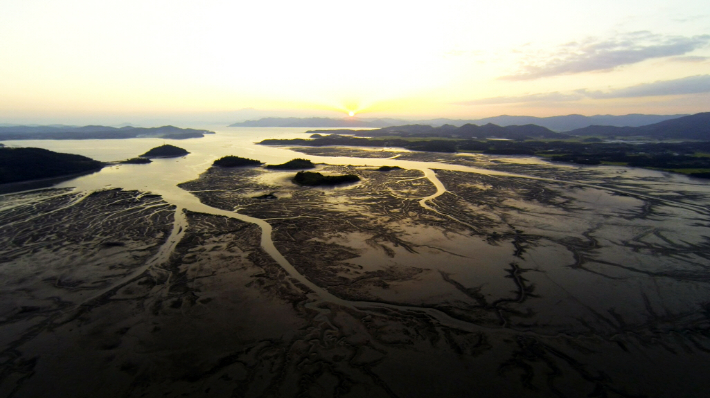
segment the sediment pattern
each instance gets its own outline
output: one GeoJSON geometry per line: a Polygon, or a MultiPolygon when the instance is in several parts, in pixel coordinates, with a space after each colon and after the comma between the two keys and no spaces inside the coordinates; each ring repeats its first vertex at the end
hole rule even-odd
{"type": "Polygon", "coordinates": [[[198,179],[180,185],[217,212],[172,206],[157,196],[118,189],[88,193],[63,189],[0,196],[0,268],[5,286],[2,295],[0,396],[220,396],[229,397],[326,396],[414,397],[419,396],[545,397],[612,396],[697,396],[706,390],[706,368],[710,358],[710,241],[706,197],[687,186],[688,196],[662,190],[661,181],[602,175],[586,169],[532,167],[533,178],[521,178],[522,165],[497,164],[515,175],[493,175],[444,169],[451,155],[407,154],[413,160],[444,160],[428,169],[396,169],[384,172],[374,167],[318,165],[322,174],[356,174],[362,181],[338,188],[303,188],[289,182],[294,173],[256,169],[210,169],[198,179]],[[313,289],[303,284],[263,247],[261,227],[229,216],[231,210],[270,223],[274,246],[313,289]]]}

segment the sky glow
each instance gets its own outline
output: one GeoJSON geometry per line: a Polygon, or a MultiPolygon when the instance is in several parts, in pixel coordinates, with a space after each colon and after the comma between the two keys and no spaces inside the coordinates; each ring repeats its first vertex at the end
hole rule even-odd
{"type": "Polygon", "coordinates": [[[544,116],[563,114],[692,113],[706,111],[710,98],[710,3],[704,0],[668,1],[501,1],[488,5],[470,1],[404,2],[362,1],[355,3],[324,1],[272,1],[250,2],[218,1],[22,1],[0,0],[0,123],[94,120],[129,121],[154,117],[236,117],[240,109],[243,115],[320,116],[343,117],[353,110],[359,117],[470,118],[509,114],[544,116]]]}

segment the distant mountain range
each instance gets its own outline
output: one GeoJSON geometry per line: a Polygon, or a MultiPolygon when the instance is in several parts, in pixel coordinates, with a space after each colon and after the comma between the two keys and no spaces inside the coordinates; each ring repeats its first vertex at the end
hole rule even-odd
{"type": "Polygon", "coordinates": [[[35,140],[50,139],[54,140],[63,139],[112,139],[145,138],[182,139],[202,137],[206,134],[215,134],[212,131],[180,128],[173,126],[167,126],[148,128],[141,128],[128,126],[119,128],[107,126],[76,126],[50,125],[48,126],[0,126],[0,140],[35,140]]]}
{"type": "Polygon", "coordinates": [[[638,127],[627,127],[599,126],[595,125],[570,131],[567,134],[581,136],[612,136],[617,137],[642,136],[660,139],[680,139],[703,140],[710,140],[710,112],[706,112],[664,121],[649,125],[638,127]]]}
{"type": "Polygon", "coordinates": [[[551,130],[563,132],[595,125],[622,127],[637,127],[656,123],[688,115],[656,115],[634,114],[617,116],[609,115],[586,116],[573,114],[572,115],[548,117],[514,116],[503,115],[489,118],[466,120],[441,118],[425,120],[382,119],[338,118],[283,118],[271,117],[231,124],[230,127],[309,127],[338,128],[377,128],[416,124],[435,126],[450,125],[459,127],[467,124],[484,125],[491,123],[503,127],[507,126],[532,124],[547,128],[551,130]]]}
{"type": "Polygon", "coordinates": [[[535,138],[552,139],[562,139],[574,136],[641,137],[660,139],[710,140],[710,112],[706,112],[664,121],[644,126],[636,127],[591,126],[562,133],[553,131],[545,127],[533,124],[505,126],[501,126],[490,123],[481,126],[473,124],[467,124],[460,127],[449,124],[437,127],[422,124],[385,127],[380,129],[363,130],[343,129],[313,130],[307,132],[318,138],[324,134],[349,135],[360,137],[432,137],[474,139],[497,138],[520,140],[535,138]]]}

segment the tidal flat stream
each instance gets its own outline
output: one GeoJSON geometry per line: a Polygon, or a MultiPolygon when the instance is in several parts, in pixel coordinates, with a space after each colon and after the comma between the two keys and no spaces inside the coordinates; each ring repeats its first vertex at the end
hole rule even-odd
{"type": "MultiPolygon", "coordinates": [[[[420,153],[390,149],[370,151],[330,148],[308,149],[307,154],[253,144],[264,138],[302,138],[304,129],[213,128],[217,135],[171,143],[191,152],[184,158],[155,160],[149,165],[118,165],[44,189],[0,196],[0,269],[5,293],[0,293],[1,396],[73,396],[101,394],[105,396],[469,396],[474,390],[476,396],[694,396],[708,387],[705,375],[710,369],[710,273],[710,183],[655,171],[624,168],[557,165],[533,158],[420,153]],[[229,154],[275,164],[303,156],[313,161],[323,173],[356,173],[361,183],[330,189],[299,187],[290,182],[290,173],[254,169],[212,170],[212,161],[229,154]],[[377,166],[402,167],[401,171],[379,172],[377,166]],[[255,199],[263,193],[275,193],[276,200],[255,199]]],[[[85,155],[104,161],[128,159],[164,142],[151,139],[5,142],[85,155]]]]}

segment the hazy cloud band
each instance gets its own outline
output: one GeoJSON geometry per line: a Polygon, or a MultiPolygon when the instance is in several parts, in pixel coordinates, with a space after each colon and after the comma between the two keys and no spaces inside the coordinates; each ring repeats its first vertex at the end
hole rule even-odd
{"type": "Polygon", "coordinates": [[[563,102],[575,101],[586,98],[599,99],[628,98],[695,94],[704,93],[710,93],[710,75],[697,75],[673,80],[659,81],[606,91],[590,91],[586,89],[582,89],[567,93],[554,92],[550,93],[543,93],[520,96],[507,96],[493,97],[454,103],[458,105],[489,105],[518,103],[563,102]]]}
{"type": "Polygon", "coordinates": [[[574,42],[558,47],[557,51],[543,55],[529,56],[517,73],[500,77],[501,80],[521,81],[561,75],[565,75],[596,71],[608,71],[620,66],[634,64],[650,59],[684,55],[707,45],[710,41],[710,35],[702,35],[690,37],[670,36],[660,36],[645,31],[629,33],[610,39],[601,41],[592,39],[580,43],[574,42]]]}

